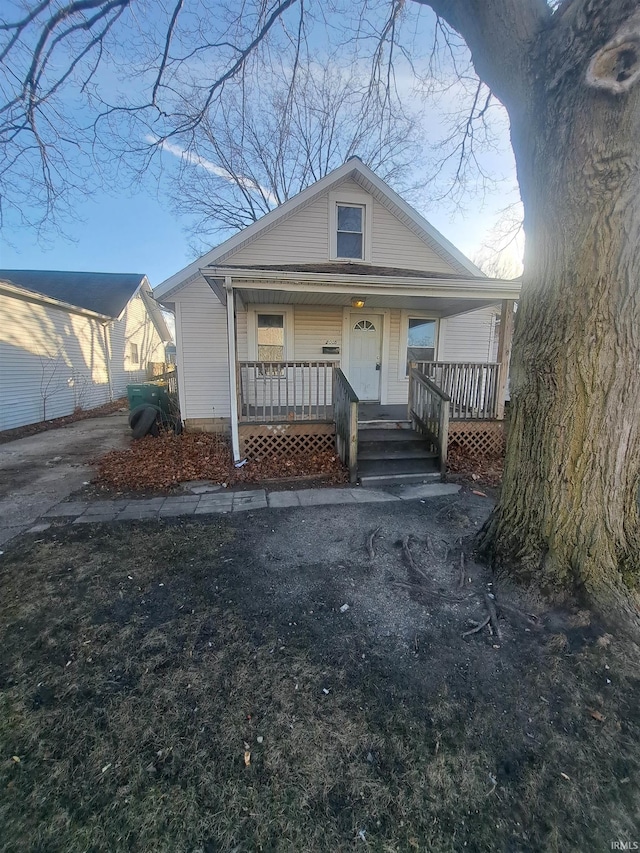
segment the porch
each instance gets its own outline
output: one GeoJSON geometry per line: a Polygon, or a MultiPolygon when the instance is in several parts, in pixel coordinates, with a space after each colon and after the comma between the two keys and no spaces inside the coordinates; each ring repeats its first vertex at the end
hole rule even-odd
{"type": "Polygon", "coordinates": [[[481,453],[500,450],[504,440],[504,386],[507,380],[500,363],[411,362],[408,373],[408,404],[383,404],[377,401],[360,401],[343,371],[333,362],[238,362],[238,429],[242,455],[278,454],[284,456],[300,450],[326,450],[336,448],[354,483],[358,478],[371,484],[389,479],[389,473],[404,481],[440,476],[446,469],[447,449],[451,440],[481,453]]]}
{"type": "Polygon", "coordinates": [[[205,280],[226,308],[231,432],[235,460],[262,453],[285,455],[294,451],[337,448],[354,481],[364,469],[358,461],[358,431],[390,427],[407,432],[396,437],[397,446],[387,447],[390,430],[359,455],[361,463],[396,458],[398,472],[405,477],[439,473],[446,465],[447,437],[454,424],[482,423],[485,435],[503,418],[513,302],[520,285],[497,280],[461,278],[453,274],[426,274],[402,270],[350,265],[348,271],[334,267],[289,269],[220,267],[201,271],[205,280]],[[495,321],[502,303],[502,322],[495,321]]]}

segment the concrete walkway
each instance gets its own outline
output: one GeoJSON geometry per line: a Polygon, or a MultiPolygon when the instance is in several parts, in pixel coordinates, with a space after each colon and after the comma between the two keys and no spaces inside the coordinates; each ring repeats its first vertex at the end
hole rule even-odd
{"type": "Polygon", "coordinates": [[[200,516],[274,508],[300,507],[423,500],[457,493],[460,489],[459,485],[437,483],[400,486],[389,490],[354,488],[326,488],[268,492],[264,489],[231,492],[221,491],[193,495],[175,496],[133,500],[85,501],[72,501],[60,503],[44,513],[39,523],[29,529],[31,533],[45,530],[53,520],[66,520],[75,524],[135,520],[172,518],[182,516],[200,516]]]}
{"type": "Polygon", "coordinates": [[[89,461],[112,449],[126,447],[130,438],[126,412],[88,419],[0,445],[0,547],[31,527],[37,519],[78,490],[95,475],[89,461]]]}

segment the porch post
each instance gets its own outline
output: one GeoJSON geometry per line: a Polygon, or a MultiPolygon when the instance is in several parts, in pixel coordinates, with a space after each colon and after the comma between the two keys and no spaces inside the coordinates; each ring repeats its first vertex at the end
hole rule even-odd
{"type": "Polygon", "coordinates": [[[233,459],[236,464],[241,461],[239,443],[237,384],[237,367],[235,321],[235,302],[231,276],[226,276],[225,281],[227,317],[228,349],[230,408],[230,417],[231,435],[233,459]]]}
{"type": "Polygon", "coordinates": [[[498,344],[497,359],[500,365],[496,401],[496,418],[500,420],[504,419],[505,403],[505,396],[508,378],[513,333],[514,305],[513,300],[503,300],[501,306],[501,313],[498,344]]]}

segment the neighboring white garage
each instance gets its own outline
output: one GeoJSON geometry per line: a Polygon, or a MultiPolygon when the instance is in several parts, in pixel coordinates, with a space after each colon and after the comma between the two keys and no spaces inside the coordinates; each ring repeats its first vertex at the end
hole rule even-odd
{"type": "Polygon", "coordinates": [[[161,311],[152,296],[149,283],[145,275],[54,271],[0,270],[0,431],[71,414],[75,409],[92,409],[125,394],[127,384],[145,380],[148,362],[165,362],[165,345],[172,340],[161,311]]]}

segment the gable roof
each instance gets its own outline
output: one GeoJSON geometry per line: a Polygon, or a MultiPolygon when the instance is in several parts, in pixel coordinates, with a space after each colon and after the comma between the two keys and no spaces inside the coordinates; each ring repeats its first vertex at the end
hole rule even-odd
{"type": "Polygon", "coordinates": [[[464,276],[486,278],[485,274],[467,258],[397,193],[393,190],[357,157],[352,157],[341,166],[267,214],[251,225],[231,237],[156,287],[153,294],[159,299],[166,299],[198,277],[202,267],[218,265],[235,252],[260,236],[345,180],[351,178],[384,205],[457,270],[464,276]]]}
{"type": "Polygon", "coordinates": [[[0,280],[4,281],[26,290],[74,307],[81,308],[112,319],[118,318],[146,279],[145,274],[127,274],[34,270],[0,270],[0,280]]]}

